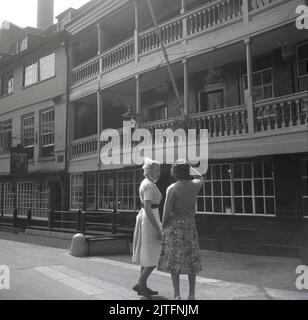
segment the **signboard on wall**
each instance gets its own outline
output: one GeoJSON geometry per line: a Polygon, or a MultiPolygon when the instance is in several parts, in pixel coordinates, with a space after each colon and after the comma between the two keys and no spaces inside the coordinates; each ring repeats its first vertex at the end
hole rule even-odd
{"type": "Polygon", "coordinates": [[[28,160],[27,153],[25,148],[19,145],[19,146],[12,148],[11,149],[10,168],[10,173],[13,175],[26,175],[28,172],[28,160]]]}

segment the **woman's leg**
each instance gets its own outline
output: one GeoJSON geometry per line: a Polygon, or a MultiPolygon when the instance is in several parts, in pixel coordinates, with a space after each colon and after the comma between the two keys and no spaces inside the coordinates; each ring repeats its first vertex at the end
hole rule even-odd
{"type": "Polygon", "coordinates": [[[194,300],[195,298],[195,294],[196,278],[196,274],[194,273],[190,273],[189,275],[188,273],[189,285],[189,300],[194,300]]]}
{"type": "Polygon", "coordinates": [[[174,292],[174,298],[179,297],[180,297],[180,275],[177,273],[171,273],[172,280],[174,292]]]}
{"type": "Polygon", "coordinates": [[[143,287],[146,287],[147,286],[147,282],[148,278],[152,272],[156,267],[157,266],[152,266],[154,267],[142,267],[141,275],[139,279],[138,284],[143,287]]]}

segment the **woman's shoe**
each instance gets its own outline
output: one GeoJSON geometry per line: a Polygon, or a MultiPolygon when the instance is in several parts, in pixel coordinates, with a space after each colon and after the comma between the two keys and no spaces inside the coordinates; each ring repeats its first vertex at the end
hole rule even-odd
{"type": "Polygon", "coordinates": [[[149,288],[146,288],[150,294],[150,295],[154,296],[159,294],[158,291],[154,291],[149,288]]]}
{"type": "Polygon", "coordinates": [[[143,296],[149,298],[151,298],[151,295],[148,288],[146,287],[144,287],[138,284],[136,284],[133,288],[133,290],[137,292],[138,295],[143,296]]]}
{"type": "Polygon", "coordinates": [[[188,296],[187,300],[195,300],[195,296],[188,296]]]}
{"type": "Polygon", "coordinates": [[[174,296],[174,300],[181,300],[181,297],[180,296],[176,296],[175,298],[174,296]]]}

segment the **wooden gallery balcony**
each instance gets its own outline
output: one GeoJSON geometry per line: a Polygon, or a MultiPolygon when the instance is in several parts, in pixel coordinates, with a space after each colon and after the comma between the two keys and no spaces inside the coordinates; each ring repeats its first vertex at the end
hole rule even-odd
{"type": "MultiPolygon", "coordinates": [[[[240,150],[246,144],[253,153],[254,144],[265,148],[269,140],[277,139],[277,143],[285,143],[278,152],[286,150],[289,142],[288,137],[297,134],[296,139],[301,138],[305,145],[299,143],[299,147],[303,149],[296,152],[308,151],[307,135],[308,131],[308,91],[265,100],[253,104],[254,117],[252,134],[250,134],[247,110],[246,106],[242,106],[229,108],[208,112],[192,114],[188,115],[188,128],[208,129],[209,143],[209,147],[210,153],[212,146],[216,151],[218,145],[222,149],[231,150],[235,147],[240,150]],[[281,135],[287,135],[288,136],[281,139],[281,135]]],[[[97,157],[98,140],[98,135],[87,137],[71,142],[70,158],[78,160],[93,158],[97,157]]],[[[155,129],[163,129],[172,128],[174,123],[178,118],[168,118],[168,119],[152,122],[141,123],[140,127],[147,128],[153,133],[155,129]]],[[[258,149],[258,155],[262,155],[262,150],[258,149]]],[[[271,152],[276,152],[272,148],[271,152]]],[[[120,145],[114,147],[120,148],[120,145]]]]}
{"type": "MultiPolygon", "coordinates": [[[[189,41],[200,38],[206,34],[239,23],[238,29],[240,30],[238,38],[241,38],[247,32],[252,32],[256,30],[244,31],[248,28],[243,28],[243,22],[248,23],[256,16],[271,9],[275,11],[275,7],[286,3],[288,1],[282,0],[248,0],[248,2],[241,0],[218,0],[211,1],[202,6],[179,15],[160,24],[159,27],[164,44],[168,48],[179,45],[181,52],[185,52],[185,47],[189,48],[189,41]]],[[[98,77],[98,75],[105,74],[118,67],[133,62],[137,63],[144,57],[161,49],[157,33],[155,28],[150,28],[140,32],[135,32],[135,35],[121,42],[105,51],[101,54],[77,66],[72,69],[72,87],[78,86],[98,77]]],[[[236,34],[230,30],[232,38],[236,34]]],[[[144,69],[149,68],[148,64],[145,64],[144,69]]],[[[171,60],[176,59],[172,56],[171,60]]],[[[205,46],[203,49],[208,50],[205,46]]]]}

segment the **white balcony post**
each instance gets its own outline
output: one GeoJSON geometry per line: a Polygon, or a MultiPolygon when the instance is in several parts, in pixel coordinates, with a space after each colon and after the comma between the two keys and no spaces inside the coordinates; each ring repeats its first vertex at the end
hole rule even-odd
{"type": "MultiPolygon", "coordinates": [[[[98,38],[98,55],[101,55],[103,53],[104,49],[104,31],[101,23],[99,23],[97,24],[98,38]]],[[[99,61],[99,73],[102,73],[102,58],[100,58],[99,61]]]]}
{"type": "Polygon", "coordinates": [[[135,78],[136,82],[136,111],[135,111],[137,115],[139,115],[136,126],[137,128],[139,127],[141,111],[141,99],[140,82],[140,78],[139,74],[136,74],[135,78]]]}
{"type": "MultiPolygon", "coordinates": [[[[187,43],[187,17],[185,17],[182,22],[183,24],[183,42],[186,43],[187,43]]],[[[186,13],[186,5],[185,0],[181,0],[181,8],[180,12],[182,16],[183,15],[186,13]]]]}
{"type": "Polygon", "coordinates": [[[189,101],[188,103],[189,89],[189,80],[188,69],[187,60],[185,59],[183,60],[184,72],[184,111],[187,116],[188,112],[188,107],[189,101]]]}
{"type": "Polygon", "coordinates": [[[247,23],[245,24],[249,23],[249,8],[248,1],[250,0],[243,0],[242,8],[243,18],[244,23],[247,23]]]}
{"type": "Polygon", "coordinates": [[[97,95],[97,149],[98,163],[97,161],[98,166],[98,170],[102,169],[101,168],[100,153],[100,139],[101,131],[103,127],[103,120],[102,122],[103,116],[102,118],[103,110],[103,99],[102,90],[100,89],[100,85],[98,86],[97,95]]]}
{"type": "Polygon", "coordinates": [[[135,26],[134,37],[134,41],[135,59],[135,63],[138,63],[139,59],[138,54],[139,56],[139,44],[138,40],[139,34],[139,23],[138,8],[138,4],[136,0],[134,3],[134,10],[135,26]]]}
{"type": "Polygon", "coordinates": [[[254,120],[253,99],[252,100],[253,93],[253,70],[252,61],[251,42],[251,38],[245,38],[244,42],[246,46],[246,53],[247,73],[247,90],[245,98],[247,110],[248,118],[248,122],[249,134],[253,134],[254,132],[254,120]]]}

